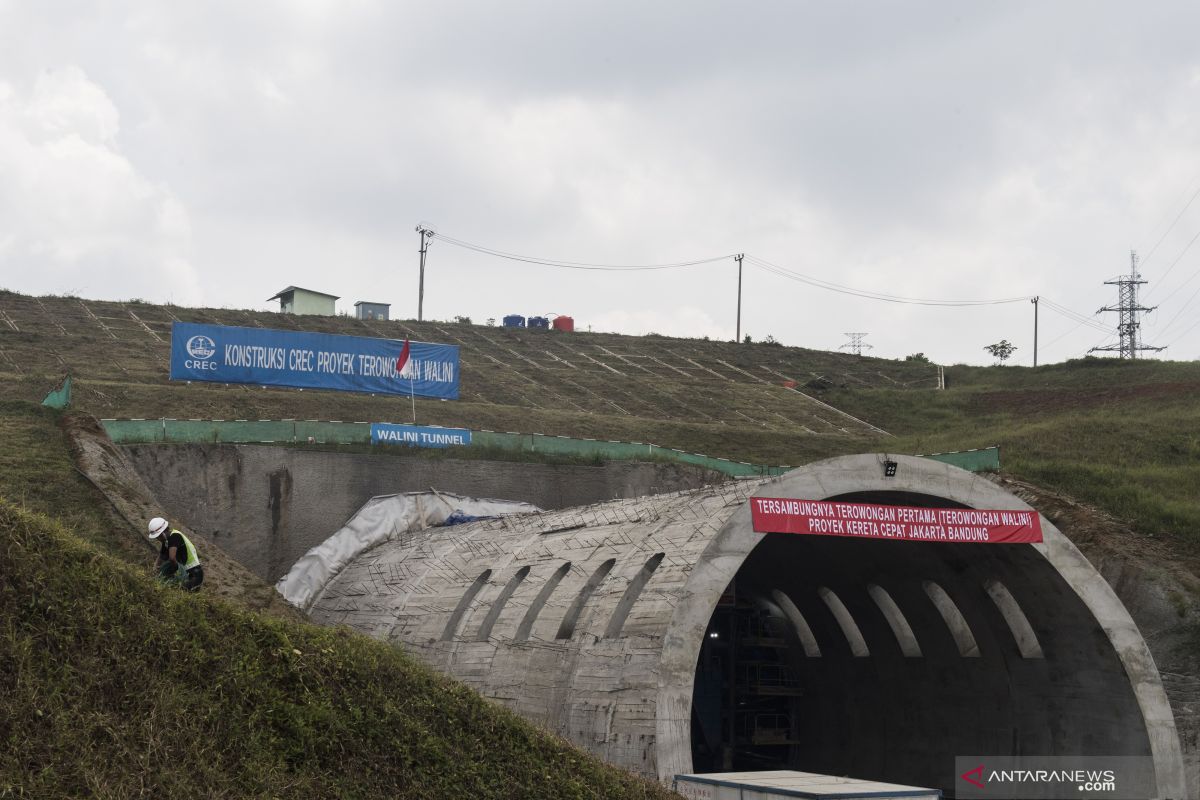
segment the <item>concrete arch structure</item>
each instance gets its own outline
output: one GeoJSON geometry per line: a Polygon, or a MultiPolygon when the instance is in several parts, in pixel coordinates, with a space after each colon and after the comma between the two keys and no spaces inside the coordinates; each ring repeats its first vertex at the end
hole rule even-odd
{"type": "Polygon", "coordinates": [[[619,766],[668,780],[674,775],[753,762],[949,789],[954,785],[954,755],[1076,754],[1153,758],[1157,797],[1186,797],[1183,763],[1171,710],[1148,647],[1113,590],[1065,537],[1044,517],[1042,545],[991,545],[878,541],[755,533],[747,501],[754,494],[805,499],[1026,510],[1030,507],[985,479],[938,462],[900,456],[897,475],[886,478],[876,455],[825,460],[768,481],[747,481],[680,493],[422,531],[377,545],[346,566],[315,594],[310,613],[319,622],[347,624],[404,646],[423,660],[619,766]],[[995,600],[998,585],[1017,606],[1042,651],[1039,658],[1019,639],[995,600]],[[820,588],[836,596],[864,639],[869,656],[855,657],[820,588]],[[721,690],[736,694],[746,685],[746,697],[715,714],[721,690]],[[898,613],[914,639],[903,650],[894,630],[898,613]],[[761,701],[767,703],[746,722],[738,708],[761,701]],[[471,594],[474,581],[489,569],[489,578],[471,594]],[[449,624],[455,637],[440,641],[449,624]]]}

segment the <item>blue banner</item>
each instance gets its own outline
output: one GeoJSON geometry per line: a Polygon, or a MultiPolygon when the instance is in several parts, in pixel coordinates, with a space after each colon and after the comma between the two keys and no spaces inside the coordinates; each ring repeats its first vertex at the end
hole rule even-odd
{"type": "Polygon", "coordinates": [[[458,346],[410,342],[410,358],[402,373],[397,373],[396,362],[404,344],[400,340],[175,322],[172,327],[170,378],[174,380],[238,383],[402,395],[457,399],[459,395],[459,357],[458,346]]]}
{"type": "Polygon", "coordinates": [[[409,446],[443,448],[453,446],[471,445],[471,431],[467,429],[460,429],[431,426],[421,426],[380,423],[371,423],[371,444],[395,444],[409,446]]]}

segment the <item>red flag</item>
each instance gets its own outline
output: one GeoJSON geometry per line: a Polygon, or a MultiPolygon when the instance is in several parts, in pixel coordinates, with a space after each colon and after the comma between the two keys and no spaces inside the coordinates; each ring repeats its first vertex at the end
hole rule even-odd
{"type": "Polygon", "coordinates": [[[404,369],[410,357],[410,343],[407,337],[401,351],[397,359],[396,366],[398,376],[404,369]]]}

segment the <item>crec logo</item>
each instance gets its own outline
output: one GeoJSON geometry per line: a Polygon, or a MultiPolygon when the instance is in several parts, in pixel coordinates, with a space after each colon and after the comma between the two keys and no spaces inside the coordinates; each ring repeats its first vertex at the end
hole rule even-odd
{"type": "Polygon", "coordinates": [[[210,337],[202,335],[198,335],[190,338],[186,344],[186,349],[189,355],[197,359],[209,359],[215,354],[216,350],[215,342],[210,337]]]}

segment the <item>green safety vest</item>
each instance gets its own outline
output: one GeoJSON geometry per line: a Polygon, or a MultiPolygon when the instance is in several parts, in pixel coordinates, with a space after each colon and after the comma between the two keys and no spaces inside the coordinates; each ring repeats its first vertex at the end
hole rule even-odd
{"type": "Polygon", "coordinates": [[[180,566],[186,571],[200,565],[200,563],[195,546],[182,532],[172,529],[171,534],[178,534],[182,537],[185,544],[187,557],[185,563],[180,566]]]}

